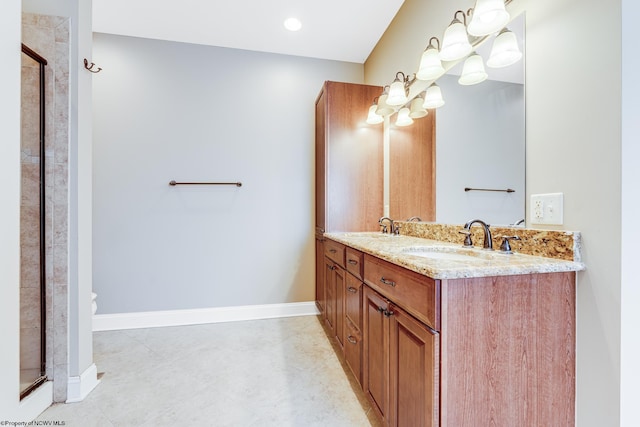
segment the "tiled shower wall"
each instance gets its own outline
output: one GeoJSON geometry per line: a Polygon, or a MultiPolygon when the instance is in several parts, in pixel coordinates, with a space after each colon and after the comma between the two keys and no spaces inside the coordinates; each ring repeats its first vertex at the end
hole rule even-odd
{"type": "MultiPolygon", "coordinates": [[[[45,169],[46,195],[45,207],[46,263],[46,374],[49,380],[53,380],[55,402],[65,401],[67,396],[68,364],[67,344],[68,336],[68,165],[69,137],[69,18],[23,14],[22,21],[22,35],[24,43],[48,61],[45,71],[46,97],[45,169]]],[[[20,215],[25,219],[21,225],[22,264],[21,273],[21,325],[35,315],[39,316],[39,306],[33,303],[33,287],[38,286],[37,269],[32,269],[34,252],[30,238],[33,234],[33,223],[25,218],[34,216],[32,211],[27,215],[20,215]],[[33,312],[37,307],[38,313],[33,312]]],[[[22,208],[25,212],[38,208],[33,206],[33,199],[38,197],[37,184],[39,163],[38,146],[24,140],[22,154],[22,208]]],[[[29,69],[34,66],[33,61],[23,60],[23,86],[36,84],[33,90],[23,90],[28,96],[37,96],[37,68],[29,69]]],[[[38,125],[23,119],[22,134],[31,141],[37,141],[38,125]]],[[[32,332],[21,329],[21,344],[30,345],[32,332]]],[[[38,102],[23,99],[23,108],[39,108],[38,102]]],[[[38,117],[38,111],[23,111],[23,117],[38,117]]],[[[30,364],[33,360],[21,360],[21,364],[30,364]]],[[[31,354],[27,351],[20,354],[31,354]]]]}

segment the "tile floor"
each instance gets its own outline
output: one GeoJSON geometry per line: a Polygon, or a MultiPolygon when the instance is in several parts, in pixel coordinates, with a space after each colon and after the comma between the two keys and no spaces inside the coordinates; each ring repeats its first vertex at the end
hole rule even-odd
{"type": "Polygon", "coordinates": [[[360,394],[355,391],[316,316],[188,326],[100,332],[94,334],[94,361],[102,374],[101,382],[82,403],[56,404],[39,416],[38,421],[65,421],[66,426],[191,426],[317,426],[347,427],[376,425],[369,420],[370,408],[360,394]]]}

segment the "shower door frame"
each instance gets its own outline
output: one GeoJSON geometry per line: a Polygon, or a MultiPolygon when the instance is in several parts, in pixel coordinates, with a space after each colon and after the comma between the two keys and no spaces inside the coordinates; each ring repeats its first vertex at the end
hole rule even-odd
{"type": "Polygon", "coordinates": [[[23,43],[22,42],[21,47],[22,52],[34,60],[39,63],[39,92],[40,96],[39,103],[39,141],[40,171],[39,189],[40,209],[39,215],[40,225],[40,249],[39,253],[40,265],[40,376],[29,386],[25,390],[20,392],[20,399],[23,399],[42,384],[47,381],[46,372],[46,263],[45,205],[46,201],[45,188],[45,179],[46,175],[45,166],[45,124],[46,120],[45,109],[46,105],[45,94],[45,67],[48,63],[46,59],[40,55],[23,43]]]}

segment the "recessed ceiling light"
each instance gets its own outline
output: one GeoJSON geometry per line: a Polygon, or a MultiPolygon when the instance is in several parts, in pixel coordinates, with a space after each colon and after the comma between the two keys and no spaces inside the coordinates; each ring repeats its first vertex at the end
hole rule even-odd
{"type": "Polygon", "coordinates": [[[284,24],[285,28],[289,30],[290,31],[297,31],[301,29],[302,25],[302,23],[296,18],[291,18],[285,19],[284,24]]]}

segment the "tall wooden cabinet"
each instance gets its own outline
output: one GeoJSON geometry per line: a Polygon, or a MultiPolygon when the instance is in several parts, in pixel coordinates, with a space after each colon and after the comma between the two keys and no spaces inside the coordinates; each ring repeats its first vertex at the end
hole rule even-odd
{"type": "Polygon", "coordinates": [[[383,130],[382,125],[370,126],[365,123],[369,107],[373,101],[382,91],[382,87],[326,81],[323,86],[316,101],[315,112],[316,119],[315,130],[315,197],[316,273],[316,303],[320,311],[324,316],[328,299],[326,295],[326,275],[329,270],[324,263],[323,233],[331,231],[376,231],[380,228],[377,221],[383,214],[383,130]]]}
{"type": "Polygon", "coordinates": [[[382,87],[327,81],[324,85],[316,101],[316,232],[320,234],[331,231],[379,231],[378,221],[383,211],[383,132],[382,125],[371,126],[365,123],[369,107],[375,97],[380,95],[382,87]]]}

